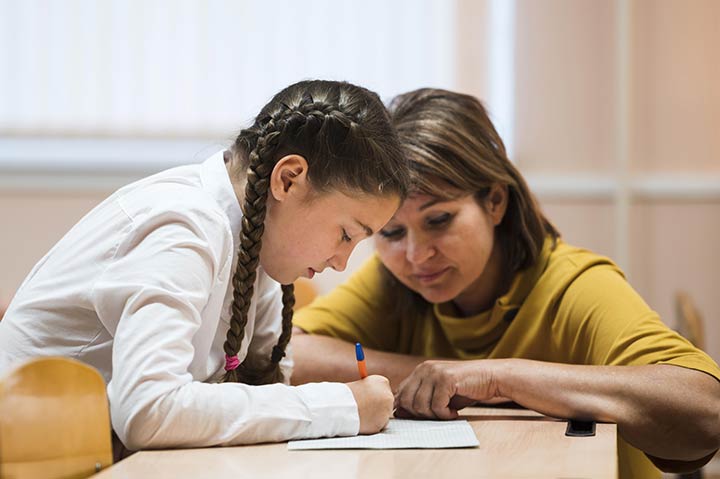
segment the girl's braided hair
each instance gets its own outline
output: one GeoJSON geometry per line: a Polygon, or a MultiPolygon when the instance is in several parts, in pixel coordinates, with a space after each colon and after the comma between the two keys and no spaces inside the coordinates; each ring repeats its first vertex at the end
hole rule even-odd
{"type": "MultiPolygon", "coordinates": [[[[406,198],[409,176],[404,156],[386,110],[378,96],[369,90],[344,82],[312,80],[296,83],[279,92],[260,112],[251,127],[241,131],[232,148],[233,155],[240,159],[240,167],[246,171],[246,187],[242,205],[243,215],[237,266],[232,281],[234,290],[231,311],[231,326],[227,333],[224,349],[227,357],[235,358],[240,350],[255,282],[263,233],[270,174],[279,159],[290,154],[301,155],[308,163],[308,179],[316,192],[340,191],[406,198]]],[[[292,284],[282,285],[282,332],[268,359],[250,352],[238,368],[229,367],[223,381],[253,384],[267,384],[284,380],[279,365],[291,336],[294,299],[292,284]]]]}

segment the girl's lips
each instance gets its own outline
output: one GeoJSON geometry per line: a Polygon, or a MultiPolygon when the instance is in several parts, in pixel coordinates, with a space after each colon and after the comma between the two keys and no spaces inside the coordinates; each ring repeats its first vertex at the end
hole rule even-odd
{"type": "Polygon", "coordinates": [[[308,268],[308,278],[311,279],[314,277],[315,273],[314,269],[310,268],[308,268]]]}
{"type": "Polygon", "coordinates": [[[438,279],[445,273],[449,270],[449,266],[438,271],[432,273],[426,274],[416,274],[414,275],[417,280],[422,283],[431,283],[438,279]]]}

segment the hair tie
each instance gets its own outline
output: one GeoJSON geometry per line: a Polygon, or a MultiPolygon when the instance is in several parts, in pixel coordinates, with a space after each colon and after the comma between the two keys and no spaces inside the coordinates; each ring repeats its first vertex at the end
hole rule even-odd
{"type": "Polygon", "coordinates": [[[230,356],[226,354],[225,357],[226,362],[225,369],[227,371],[233,370],[239,367],[240,362],[237,356],[238,355],[232,356],[230,356]]]}
{"type": "Polygon", "coordinates": [[[279,363],[283,357],[287,356],[286,355],[285,351],[284,351],[277,345],[273,347],[271,355],[271,361],[274,363],[279,363]]]}

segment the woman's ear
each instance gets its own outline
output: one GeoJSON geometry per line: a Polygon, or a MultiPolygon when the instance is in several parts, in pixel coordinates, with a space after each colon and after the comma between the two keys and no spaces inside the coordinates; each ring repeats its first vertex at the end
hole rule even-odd
{"type": "Polygon", "coordinates": [[[308,164],[304,157],[294,154],[283,156],[276,164],[270,176],[270,193],[276,201],[282,202],[292,195],[299,198],[304,198],[309,191],[309,184],[307,176],[308,172],[308,164]]]}
{"type": "Polygon", "coordinates": [[[487,203],[487,211],[495,226],[499,225],[501,223],[507,208],[508,200],[508,187],[497,183],[492,185],[491,189],[486,199],[487,203]]]}

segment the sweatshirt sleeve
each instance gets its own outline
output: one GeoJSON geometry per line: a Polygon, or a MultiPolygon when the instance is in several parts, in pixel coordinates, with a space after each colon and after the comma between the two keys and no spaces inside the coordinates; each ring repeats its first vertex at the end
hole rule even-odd
{"type": "Polygon", "coordinates": [[[221,219],[214,216],[212,211],[199,210],[192,214],[169,212],[155,214],[135,223],[119,245],[111,264],[94,284],[91,294],[98,315],[114,337],[112,377],[108,387],[112,424],[122,442],[130,449],[232,445],[315,437],[358,434],[359,424],[356,402],[345,384],[323,383],[293,387],[282,384],[252,386],[236,383],[211,384],[195,381],[188,370],[194,354],[192,340],[202,321],[202,312],[222,263],[218,239],[227,236],[221,219]]]}
{"type": "Polygon", "coordinates": [[[677,333],[668,328],[613,266],[603,265],[590,268],[577,277],[567,289],[560,302],[553,326],[559,342],[558,348],[566,350],[573,362],[580,364],[622,365],[671,364],[701,371],[720,379],[720,370],[715,362],[704,352],[695,347],[677,333]]]}
{"type": "Polygon", "coordinates": [[[389,315],[384,306],[387,302],[380,271],[381,264],[379,259],[375,254],[365,262],[347,281],[330,292],[314,300],[311,304],[300,309],[295,315],[293,321],[294,325],[308,333],[330,336],[354,343],[360,341],[367,347],[384,351],[398,351],[400,347],[401,324],[399,320],[389,315]]]}

